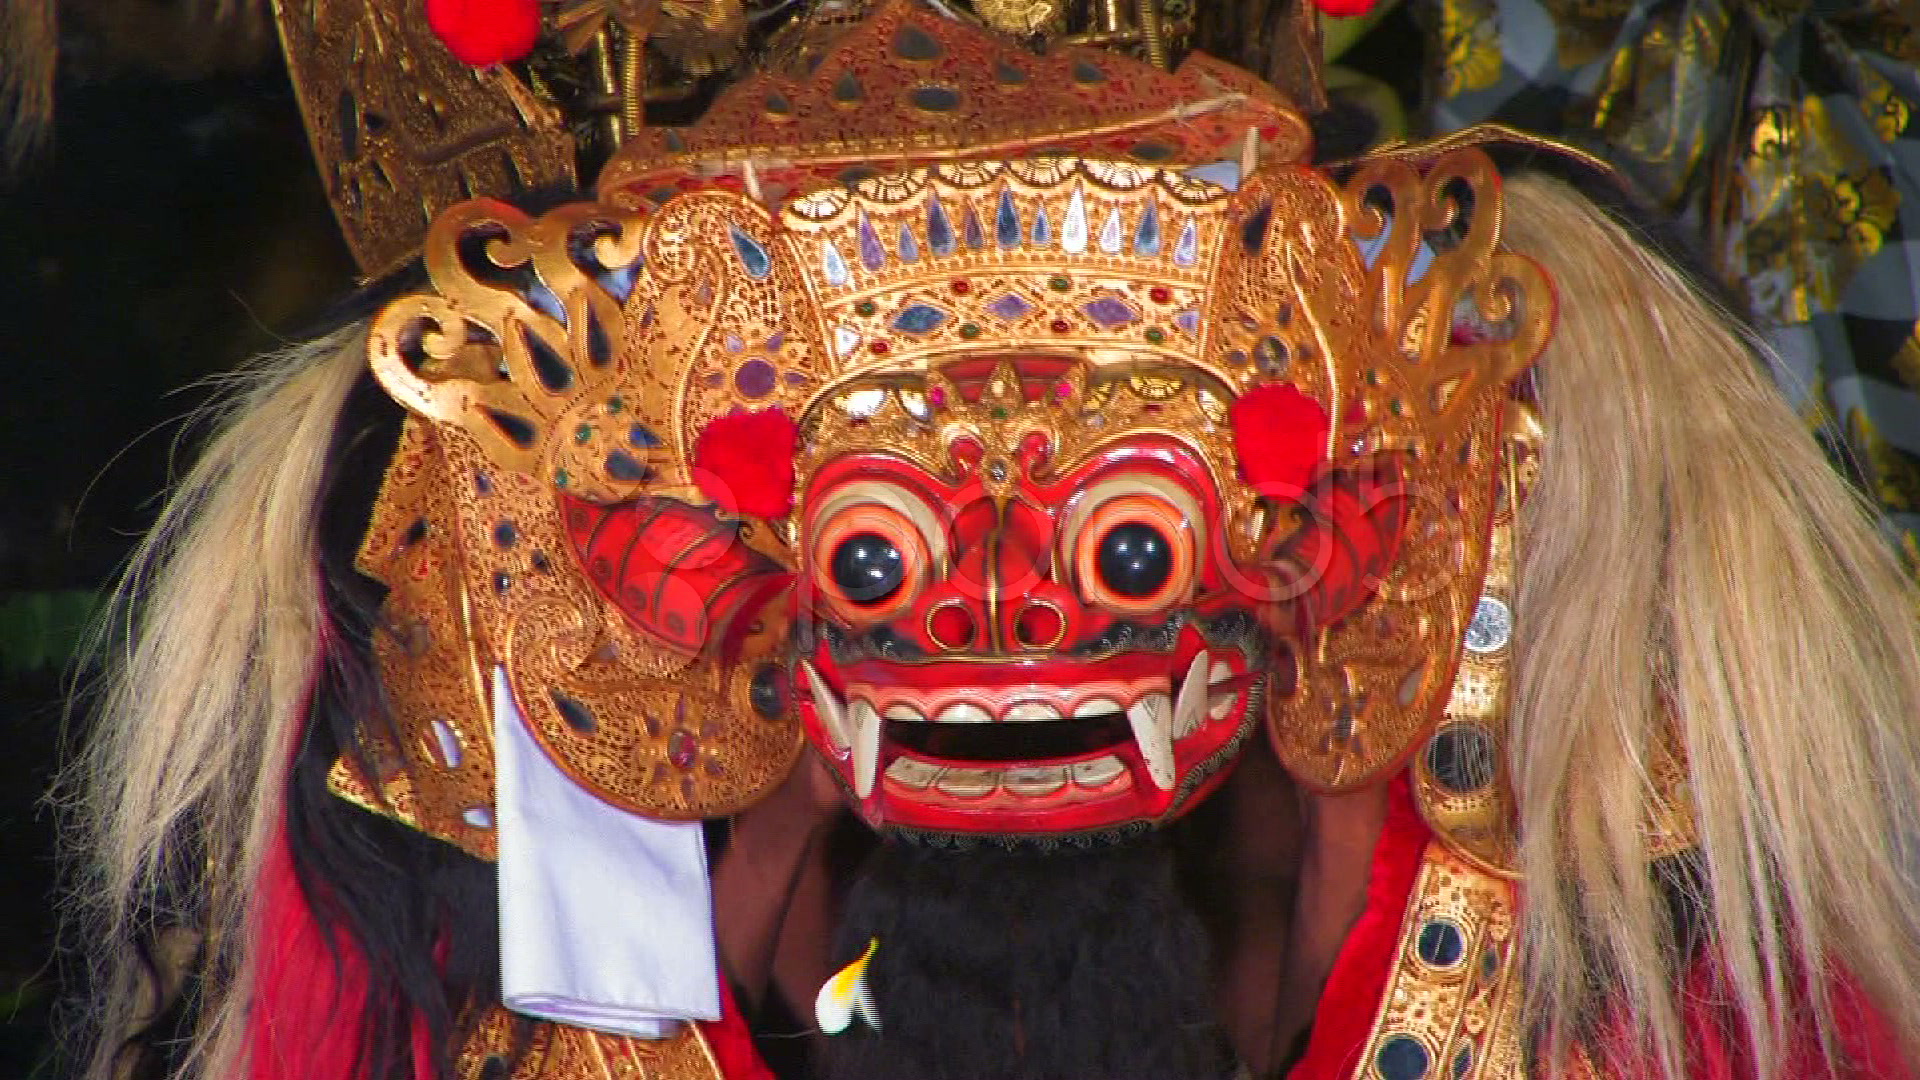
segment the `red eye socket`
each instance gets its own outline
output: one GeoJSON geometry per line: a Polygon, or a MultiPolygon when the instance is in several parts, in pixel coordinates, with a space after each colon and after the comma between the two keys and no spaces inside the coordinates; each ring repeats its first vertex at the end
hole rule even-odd
{"type": "Polygon", "coordinates": [[[1109,498],[1087,512],[1073,539],[1073,564],[1082,595],[1090,602],[1120,613],[1133,614],[1153,612],[1184,598],[1191,592],[1195,571],[1194,533],[1182,511],[1168,500],[1157,495],[1138,491],[1109,498]]]}
{"type": "Polygon", "coordinates": [[[811,577],[837,610],[854,622],[872,622],[888,618],[913,602],[925,580],[930,562],[928,549],[919,529],[900,511],[875,503],[854,503],[834,510],[818,525],[810,549],[811,577]]]}

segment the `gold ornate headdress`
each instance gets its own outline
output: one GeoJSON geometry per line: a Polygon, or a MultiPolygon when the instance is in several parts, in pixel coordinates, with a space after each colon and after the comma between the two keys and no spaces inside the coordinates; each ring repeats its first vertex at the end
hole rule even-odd
{"type": "Polygon", "coordinates": [[[1281,98],[1209,60],[1167,74],[1107,53],[1070,48],[1038,57],[928,11],[899,2],[847,33],[801,82],[771,76],[734,87],[693,130],[634,141],[608,169],[599,200],[531,218],[494,202],[467,203],[437,220],[426,253],[435,291],[393,303],[371,333],[375,374],[414,413],[361,558],[392,590],[380,652],[402,727],[398,740],[369,739],[392,763],[370,778],[342,765],[336,784],[472,850],[486,852],[491,763],[485,671],[503,665],[538,740],[576,780],[615,804],[665,818],[727,813],[782,773],[796,745],[779,614],[747,601],[782,586],[797,561],[795,524],[715,509],[697,468],[700,434],[719,417],[776,410],[798,419],[802,471],[855,429],[901,443],[950,421],[972,424],[988,446],[1019,424],[1067,433],[1115,416],[1179,439],[1202,454],[1228,504],[1221,526],[1237,557],[1257,561],[1285,548],[1292,526],[1237,470],[1230,403],[1263,386],[1291,383],[1333,418],[1315,454],[1331,468],[1389,456],[1411,497],[1401,557],[1364,612],[1295,644],[1294,679],[1268,696],[1270,729],[1291,770],[1315,787],[1348,788],[1404,761],[1448,690],[1484,570],[1505,384],[1545,341],[1551,292],[1530,263],[1498,251],[1498,178],[1476,149],[1380,156],[1340,183],[1308,165],[1306,127],[1281,98]],[[1070,361],[1053,384],[1019,386],[985,407],[943,397],[947,369],[967,358],[1025,354],[1070,361]],[[648,507],[648,542],[610,548],[604,506],[648,507]],[[896,112],[933,87],[965,106],[911,134],[896,112]],[[889,109],[863,131],[836,102],[884,92],[889,109]],[[981,128],[977,115],[1038,118],[1020,129],[981,128]],[[646,597],[622,594],[636,577],[656,584],[646,597]],[[855,161],[878,175],[840,176],[855,161]]]}
{"type": "MultiPolygon", "coordinates": [[[[286,0],[273,5],[289,67],[324,185],[355,257],[368,274],[386,273],[415,254],[436,214],[463,199],[571,189],[614,154],[639,165],[627,142],[670,143],[712,85],[757,67],[788,72],[805,81],[813,65],[874,9],[872,0],[799,6],[731,0],[573,0],[546,6],[531,0],[484,0],[439,6],[459,13],[501,9],[495,18],[524,27],[489,30],[472,67],[448,50],[449,15],[392,0],[286,0]],[[499,48],[501,36],[524,36],[514,48],[499,48]]],[[[998,32],[1129,53],[1162,69],[1186,52],[1196,27],[1189,0],[1130,0],[1089,5],[1084,12],[1062,0],[976,0],[954,14],[998,32]]],[[[1305,107],[1320,108],[1318,15],[1308,3],[1280,1],[1266,16],[1272,32],[1268,76],[1305,107]]],[[[823,84],[817,97],[848,115],[891,109],[902,122],[947,111],[929,89],[922,109],[886,98],[884,83],[869,87],[823,84]]],[[[777,126],[809,107],[796,99],[783,109],[767,98],[733,95],[732,104],[777,126]]],[[[1031,111],[996,117],[974,111],[976,120],[1023,126],[1031,111]]],[[[741,135],[746,130],[731,122],[718,129],[741,135]]],[[[889,77],[912,77],[896,66],[889,77]]]]}

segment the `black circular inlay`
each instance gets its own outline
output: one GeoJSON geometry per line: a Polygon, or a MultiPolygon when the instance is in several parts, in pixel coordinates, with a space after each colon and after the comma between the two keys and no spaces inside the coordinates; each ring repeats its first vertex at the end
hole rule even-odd
{"type": "Polygon", "coordinates": [[[1419,1080],[1426,1075],[1429,1064],[1429,1056],[1425,1048],[1415,1039],[1403,1035],[1389,1038],[1377,1052],[1376,1064],[1384,1080],[1419,1080]]]}
{"type": "Polygon", "coordinates": [[[1174,562],[1172,545],[1158,529],[1140,522],[1128,522],[1115,527],[1101,539],[1096,556],[1096,567],[1104,585],[1121,596],[1138,598],[1152,595],[1164,586],[1170,577],[1174,562]]]}
{"type": "Polygon", "coordinates": [[[897,593],[904,582],[905,568],[902,554],[891,541],[874,532],[861,532],[843,539],[832,553],[829,569],[834,583],[854,602],[864,604],[878,603],[897,593]]]}
{"type": "Polygon", "coordinates": [[[1434,967],[1447,968],[1459,963],[1464,955],[1465,947],[1464,935],[1458,926],[1447,920],[1431,920],[1423,926],[1417,939],[1416,947],[1421,960],[1434,967]]]}
{"type": "Polygon", "coordinates": [[[749,698],[752,708],[765,719],[775,719],[785,714],[788,706],[788,677],[786,672],[776,664],[764,663],[754,672],[749,687],[749,698]]]}
{"type": "Polygon", "coordinates": [[[1465,794],[1478,791],[1492,783],[1495,773],[1493,738],[1490,732],[1481,725],[1470,723],[1455,723],[1442,728],[1430,741],[1426,750],[1427,766],[1437,784],[1454,794],[1465,794]]]}
{"type": "Polygon", "coordinates": [[[518,538],[517,530],[511,520],[503,519],[497,522],[493,532],[493,540],[498,547],[505,548],[513,546],[518,538]]]}

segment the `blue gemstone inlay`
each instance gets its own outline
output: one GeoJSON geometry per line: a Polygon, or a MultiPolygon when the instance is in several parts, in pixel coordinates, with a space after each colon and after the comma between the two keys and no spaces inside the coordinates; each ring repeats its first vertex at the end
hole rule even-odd
{"type": "Polygon", "coordinates": [[[1134,253],[1139,256],[1154,256],[1160,253],[1162,245],[1160,222],[1156,202],[1150,200],[1139,222],[1133,244],[1134,253]]]}
{"type": "Polygon", "coordinates": [[[1376,1053],[1376,1065],[1384,1080],[1421,1080],[1426,1074],[1430,1063],[1427,1050],[1416,1039],[1401,1035],[1388,1039],[1376,1053]]]}
{"type": "Polygon", "coordinates": [[[897,249],[900,260],[904,262],[917,262],[919,258],[918,245],[909,227],[903,223],[900,228],[897,249]]]}
{"type": "Polygon", "coordinates": [[[1196,308],[1191,308],[1175,313],[1174,318],[1175,325],[1184,332],[1191,334],[1197,333],[1200,322],[1200,311],[1196,308]]]}
{"type": "Polygon", "coordinates": [[[857,229],[857,239],[860,258],[864,266],[870,270],[880,270],[886,263],[886,254],[877,235],[863,210],[859,215],[857,229]]]}
{"type": "Polygon", "coordinates": [[[936,307],[922,303],[915,303],[901,310],[892,321],[892,329],[909,333],[927,333],[937,328],[947,321],[947,313],[936,307]]]}
{"type": "Polygon", "coordinates": [[[1197,224],[1191,217],[1186,223],[1176,243],[1172,258],[1177,265],[1189,267],[1196,265],[1198,260],[1198,247],[1197,224]]]}
{"type": "Polygon", "coordinates": [[[1002,190],[995,216],[996,239],[1001,248],[1011,248],[1019,245],[1021,238],[1020,224],[1010,190],[1002,190]]]}
{"type": "Polygon", "coordinates": [[[1038,210],[1032,228],[1032,242],[1037,246],[1050,246],[1052,242],[1052,232],[1050,220],[1043,205],[1038,210]]]}
{"type": "Polygon", "coordinates": [[[1033,305],[1017,293],[1006,293],[986,303],[983,309],[998,318],[1010,322],[1020,319],[1032,310],[1033,305]]]}
{"type": "Polygon", "coordinates": [[[823,273],[829,285],[837,287],[846,285],[850,279],[849,270],[842,256],[830,241],[822,241],[822,255],[823,273]]]}
{"type": "Polygon", "coordinates": [[[955,236],[942,204],[936,195],[928,202],[927,217],[927,233],[929,246],[935,256],[951,255],[955,249],[955,236]]]}
{"type": "Polygon", "coordinates": [[[1473,1061],[1473,1053],[1471,1047],[1463,1047],[1456,1055],[1453,1062],[1452,1069],[1455,1080],[1462,1080],[1470,1072],[1473,1061]]]}
{"type": "Polygon", "coordinates": [[[1138,318],[1138,312],[1125,302],[1115,297],[1099,297],[1082,305],[1082,311],[1091,321],[1104,330],[1111,330],[1130,324],[1138,318]]]}
{"type": "Polygon", "coordinates": [[[661,439],[647,427],[641,424],[632,424],[628,430],[628,440],[634,447],[642,449],[656,449],[664,445],[661,439]]]}
{"type": "Polygon", "coordinates": [[[1465,953],[1464,934],[1458,926],[1450,921],[1437,919],[1428,922],[1423,926],[1416,941],[1416,951],[1424,962],[1433,966],[1443,968],[1451,967],[1460,962],[1465,953]]]}
{"type": "Polygon", "coordinates": [[[756,241],[734,226],[729,226],[730,237],[734,248],[748,274],[755,279],[765,278],[771,270],[771,258],[766,249],[756,241]]]}
{"type": "Polygon", "coordinates": [[[974,249],[979,249],[985,246],[984,230],[979,216],[975,208],[969,205],[964,223],[964,231],[965,241],[968,247],[974,249]]]}

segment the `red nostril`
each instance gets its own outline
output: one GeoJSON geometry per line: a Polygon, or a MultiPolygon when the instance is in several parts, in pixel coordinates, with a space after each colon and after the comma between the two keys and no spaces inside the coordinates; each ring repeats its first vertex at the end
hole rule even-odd
{"type": "Polygon", "coordinates": [[[965,649],[973,645],[976,632],[976,623],[972,615],[963,607],[956,603],[950,603],[931,612],[928,622],[928,632],[935,644],[942,648],[952,651],[965,649]]]}
{"type": "Polygon", "coordinates": [[[1018,614],[1015,624],[1015,635],[1020,646],[1032,648],[1050,648],[1058,645],[1064,631],[1064,617],[1055,607],[1040,603],[1028,603],[1018,614]]]}

